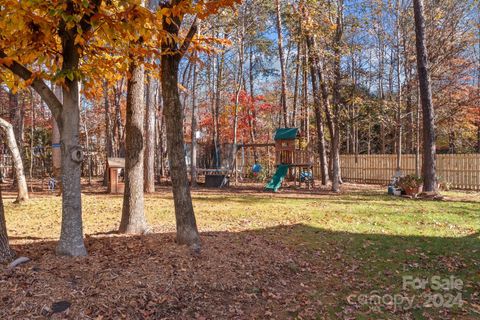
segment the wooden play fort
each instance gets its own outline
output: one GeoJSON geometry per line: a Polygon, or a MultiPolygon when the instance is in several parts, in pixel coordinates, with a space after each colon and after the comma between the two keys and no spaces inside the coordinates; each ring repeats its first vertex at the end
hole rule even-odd
{"type": "Polygon", "coordinates": [[[304,144],[298,128],[281,128],[276,130],[274,138],[275,142],[275,153],[276,165],[288,165],[292,167],[311,167],[313,164],[313,154],[304,144]]]}
{"type": "MultiPolygon", "coordinates": [[[[227,156],[226,161],[223,165],[216,168],[197,168],[197,174],[205,176],[206,187],[224,187],[231,177],[237,181],[239,177],[243,177],[251,173],[257,174],[260,172],[253,172],[255,168],[260,168],[259,163],[266,166],[269,174],[273,168],[274,172],[272,180],[265,187],[266,190],[277,191],[285,181],[294,181],[295,184],[305,182],[309,187],[313,187],[313,176],[314,154],[298,128],[280,128],[275,131],[274,138],[274,142],[266,143],[240,144],[236,145],[233,152],[229,148],[221,154],[233,155],[235,158],[231,160],[231,156],[227,156]]],[[[197,163],[202,163],[201,158],[197,163]]]]}
{"type": "Polygon", "coordinates": [[[313,176],[312,172],[314,160],[314,155],[302,138],[298,128],[280,128],[276,130],[274,139],[275,141],[275,155],[276,171],[270,182],[265,186],[265,190],[278,191],[286,179],[301,183],[304,182],[311,188],[313,185],[313,176]]]}

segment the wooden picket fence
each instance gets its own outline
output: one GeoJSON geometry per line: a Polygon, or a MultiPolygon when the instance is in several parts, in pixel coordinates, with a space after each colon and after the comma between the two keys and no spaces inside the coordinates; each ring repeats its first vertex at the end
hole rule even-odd
{"type": "MultiPolygon", "coordinates": [[[[371,184],[388,184],[392,179],[396,172],[396,155],[341,155],[341,163],[342,177],[344,181],[371,184]]],[[[480,154],[441,154],[437,156],[437,175],[444,181],[449,183],[453,189],[474,190],[480,191],[480,154]]],[[[402,155],[402,172],[406,174],[416,174],[415,155],[402,155]]],[[[314,174],[319,178],[319,168],[315,167],[314,174]]],[[[419,164],[421,169],[421,157],[420,155],[419,164]]]]}

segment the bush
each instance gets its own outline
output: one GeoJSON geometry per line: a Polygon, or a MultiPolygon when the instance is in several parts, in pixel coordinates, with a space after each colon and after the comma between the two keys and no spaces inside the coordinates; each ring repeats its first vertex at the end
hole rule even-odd
{"type": "Polygon", "coordinates": [[[404,190],[409,189],[415,189],[420,187],[423,183],[423,179],[421,177],[411,174],[413,175],[409,175],[399,178],[398,182],[398,186],[404,190]]]}

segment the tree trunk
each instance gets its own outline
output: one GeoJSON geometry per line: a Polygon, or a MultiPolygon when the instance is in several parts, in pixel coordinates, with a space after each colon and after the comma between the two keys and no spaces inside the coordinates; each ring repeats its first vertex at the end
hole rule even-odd
{"type": "Polygon", "coordinates": [[[221,166],[220,143],[220,134],[219,121],[220,113],[221,93],[221,89],[223,81],[223,70],[225,59],[225,55],[223,51],[221,54],[220,61],[216,63],[218,64],[217,69],[217,76],[215,88],[215,100],[213,105],[212,103],[213,124],[214,128],[213,132],[213,136],[215,153],[215,168],[219,168],[221,166]]]}
{"type": "Polygon", "coordinates": [[[340,1],[337,16],[337,24],[334,48],[334,72],[333,95],[333,117],[332,121],[334,126],[333,130],[334,132],[332,144],[332,192],[340,192],[341,177],[340,160],[340,104],[341,69],[341,48],[340,48],[343,35],[343,1],[340,1]]]}
{"type": "MultiPolygon", "coordinates": [[[[92,165],[93,163],[92,156],[90,148],[90,141],[88,128],[87,124],[87,120],[86,120],[88,116],[87,114],[87,110],[86,108],[85,113],[85,114],[83,118],[83,128],[85,136],[85,149],[87,153],[87,157],[86,161],[88,165],[87,167],[88,173],[88,184],[91,185],[92,179],[92,165]]],[[[82,122],[81,118],[82,118],[80,113],[80,122],[82,122]]]]}
{"type": "Polygon", "coordinates": [[[302,109],[301,126],[303,131],[305,132],[307,145],[310,143],[310,129],[309,131],[310,122],[309,124],[310,119],[309,114],[310,116],[308,101],[308,57],[307,59],[308,53],[307,45],[305,42],[304,49],[304,54],[302,58],[302,109]]]}
{"type": "Polygon", "coordinates": [[[145,137],[144,181],[144,191],[147,193],[151,193],[155,192],[155,172],[154,174],[155,166],[155,137],[156,117],[155,90],[154,81],[149,75],[147,78],[146,107],[146,114],[145,137]]]}
{"type": "Polygon", "coordinates": [[[197,186],[197,139],[196,135],[197,127],[197,114],[196,116],[197,108],[196,104],[197,102],[196,92],[198,74],[197,73],[197,63],[195,60],[193,68],[193,76],[192,91],[191,89],[192,95],[192,105],[191,128],[191,166],[190,170],[191,174],[191,186],[196,189],[197,186]]]}
{"type": "Polygon", "coordinates": [[[126,126],[125,172],[125,189],[123,201],[122,217],[119,229],[119,233],[136,234],[142,234],[148,232],[148,228],[144,212],[144,183],[143,179],[144,175],[144,93],[144,69],[143,65],[136,62],[131,62],[130,67],[131,78],[127,82],[126,126]]]}
{"type": "MultiPolygon", "coordinates": [[[[57,195],[60,196],[62,191],[62,187],[61,178],[62,174],[61,170],[62,166],[61,141],[60,132],[56,119],[52,115],[52,175],[55,179],[58,187],[58,191],[57,195]]],[[[54,92],[58,99],[58,100],[63,101],[63,97],[62,90],[60,86],[54,86],[54,92]]]]}
{"type": "Polygon", "coordinates": [[[397,95],[397,157],[397,174],[400,174],[401,170],[402,160],[402,137],[403,133],[402,126],[402,94],[401,71],[401,66],[400,43],[401,34],[400,32],[401,28],[401,24],[400,20],[401,16],[401,7],[400,0],[397,0],[396,9],[397,14],[396,29],[396,46],[395,50],[396,52],[397,66],[396,64],[398,92],[397,95]]]}
{"type": "Polygon", "coordinates": [[[114,96],[115,118],[115,125],[117,136],[116,134],[117,146],[117,150],[116,154],[120,157],[124,157],[125,155],[124,131],[124,127],[123,127],[121,111],[120,107],[122,91],[123,83],[124,80],[122,79],[119,84],[119,88],[114,87],[114,96]]]}
{"type": "MultiPolygon", "coordinates": [[[[57,248],[57,254],[69,256],[84,256],[88,254],[84,245],[83,236],[82,210],[81,193],[81,165],[84,156],[79,141],[80,114],[79,107],[79,87],[78,80],[71,81],[66,79],[66,83],[63,89],[63,111],[62,111],[59,125],[61,137],[61,156],[62,160],[61,164],[62,172],[62,223],[60,239],[57,248]]],[[[69,60],[72,55],[78,59],[77,53],[70,52],[70,57],[63,63],[69,66],[71,62],[69,60]]],[[[65,68],[70,70],[70,67],[65,68]]]]}
{"type": "Polygon", "coordinates": [[[412,86],[411,82],[412,78],[411,69],[408,58],[408,54],[406,42],[406,36],[407,35],[403,34],[404,52],[404,69],[406,88],[405,87],[406,110],[407,123],[406,126],[406,152],[413,155],[415,148],[415,135],[414,130],[415,112],[412,99],[412,86]]]}
{"type": "Polygon", "coordinates": [[[301,42],[299,41],[297,45],[297,53],[295,69],[295,83],[294,88],[293,109],[292,113],[291,126],[296,128],[297,124],[297,106],[298,104],[299,86],[300,66],[301,62],[301,42]]]}
{"type": "Polygon", "coordinates": [[[425,21],[423,7],[423,0],[413,0],[415,21],[416,39],[417,64],[421,103],[423,114],[423,168],[424,192],[437,192],[436,164],[435,117],[433,108],[431,86],[428,65],[428,53],[426,45],[425,32],[425,21]]]}
{"type": "Polygon", "coordinates": [[[6,263],[10,262],[15,256],[15,253],[11,249],[9,245],[6,223],[4,211],[3,201],[2,197],[1,188],[0,189],[0,264],[6,263]]]}
{"type": "Polygon", "coordinates": [[[18,187],[18,193],[17,198],[15,202],[20,203],[25,201],[29,199],[28,192],[28,188],[25,176],[24,168],[23,163],[19,149],[17,143],[12,125],[4,119],[0,118],[0,127],[4,130],[7,142],[7,145],[11,153],[16,176],[17,183],[18,187]]]}
{"type": "MultiPolygon", "coordinates": [[[[29,175],[31,183],[32,183],[33,177],[33,163],[34,159],[33,152],[34,143],[34,139],[33,139],[36,128],[36,123],[35,102],[35,97],[33,93],[33,89],[30,88],[31,108],[31,118],[30,137],[31,135],[30,142],[30,158],[29,175]]],[[[31,187],[32,192],[33,192],[33,188],[31,187]]]]}
{"type": "MultiPolygon", "coordinates": [[[[10,122],[12,126],[13,131],[16,145],[17,145],[22,162],[24,157],[23,151],[24,139],[24,127],[25,105],[25,100],[22,96],[18,94],[14,94],[10,92],[11,106],[14,108],[10,110],[10,122]],[[19,104],[19,98],[23,101],[19,104]]],[[[17,182],[16,177],[15,178],[15,182],[17,182]]]]}
{"type": "Polygon", "coordinates": [[[378,41],[379,51],[378,64],[379,62],[378,75],[379,82],[378,89],[378,94],[380,101],[381,105],[380,116],[380,150],[379,150],[381,154],[386,154],[385,128],[384,121],[384,112],[385,108],[384,101],[385,97],[384,88],[384,78],[385,52],[384,37],[383,30],[378,30],[378,41]]]}
{"type": "MultiPolygon", "coordinates": [[[[332,150],[334,150],[333,139],[334,141],[335,132],[334,125],[334,121],[331,110],[329,96],[326,79],[324,78],[323,71],[323,67],[322,62],[317,55],[316,61],[317,59],[317,74],[319,82],[323,105],[324,107],[328,130],[330,137],[330,144],[331,148],[330,151],[329,166],[328,164],[330,178],[334,177],[333,176],[333,155],[332,150]]],[[[314,47],[316,50],[315,42],[314,40],[314,47]]]]}
{"type": "Polygon", "coordinates": [[[243,85],[244,56],[245,32],[245,20],[246,10],[244,10],[241,17],[242,21],[238,29],[239,48],[238,59],[238,73],[236,79],[236,88],[235,97],[234,112],[233,135],[233,143],[231,153],[231,170],[233,170],[234,175],[236,184],[238,180],[237,163],[236,158],[237,154],[238,134],[238,115],[240,99],[240,95],[243,85]]]}
{"type": "Polygon", "coordinates": [[[311,36],[307,36],[307,46],[308,46],[310,62],[311,78],[314,101],[315,118],[317,133],[318,145],[318,149],[320,161],[320,169],[321,173],[322,185],[326,185],[329,179],[328,172],[328,164],[326,156],[323,119],[321,108],[321,102],[317,80],[317,74],[316,69],[318,68],[318,64],[316,60],[317,55],[313,52],[314,48],[313,43],[313,39],[311,36]]]}
{"type": "Polygon", "coordinates": [[[285,62],[283,47],[282,22],[280,0],[276,0],[276,17],[278,40],[278,47],[280,63],[281,73],[281,103],[283,115],[284,126],[288,128],[288,122],[287,99],[287,84],[285,62]]]}
{"type": "Polygon", "coordinates": [[[416,120],[415,133],[415,175],[420,176],[420,142],[421,144],[420,135],[420,116],[421,102],[419,89],[417,89],[417,100],[416,111],[416,115],[415,122],[416,120]]]}
{"type": "Polygon", "coordinates": [[[161,182],[161,178],[165,173],[165,160],[164,162],[165,155],[164,130],[163,103],[160,84],[157,87],[157,92],[158,110],[156,110],[158,117],[156,124],[156,130],[157,148],[156,152],[157,156],[157,163],[156,165],[159,182],[161,182]]]}
{"type": "MultiPolygon", "coordinates": [[[[104,86],[103,90],[104,98],[104,102],[105,124],[105,136],[106,144],[105,149],[106,161],[110,157],[114,157],[113,150],[113,146],[111,126],[110,113],[110,105],[108,87],[108,82],[104,80],[104,86]]],[[[103,186],[107,187],[108,183],[108,172],[107,167],[105,162],[105,169],[103,182],[103,186]]]]}
{"type": "MultiPolygon", "coordinates": [[[[16,74],[25,80],[31,80],[30,84],[46,102],[57,122],[61,135],[62,183],[63,187],[62,198],[62,221],[60,238],[57,248],[57,253],[61,255],[76,256],[83,256],[87,254],[83,239],[82,209],[81,196],[81,165],[84,156],[79,141],[80,114],[79,97],[79,82],[77,74],[82,47],[74,42],[79,31],[77,27],[71,28],[60,22],[59,33],[61,40],[63,61],[61,71],[66,74],[63,87],[63,104],[40,78],[33,76],[32,72],[17,62],[13,62],[9,68],[16,74]]],[[[83,23],[79,25],[82,33],[88,32],[92,26],[90,18],[99,10],[99,2],[93,1],[91,5],[92,12],[83,16],[83,23]]],[[[72,16],[76,14],[74,3],[69,0],[66,4],[66,11],[72,16]]],[[[7,56],[0,50],[0,58],[7,56]]]]}
{"type": "Polygon", "coordinates": [[[180,58],[177,56],[167,55],[163,55],[161,59],[162,89],[164,108],[164,115],[166,123],[168,155],[172,181],[176,220],[177,234],[176,239],[178,244],[195,245],[200,246],[200,240],[196,223],[190,191],[185,158],[183,127],[183,114],[177,85],[178,81],[178,73],[180,58]]]}
{"type": "MultiPolygon", "coordinates": [[[[250,46],[249,51],[249,84],[250,90],[251,108],[248,109],[249,113],[248,122],[250,134],[251,143],[254,144],[256,143],[256,136],[257,136],[256,132],[257,114],[255,102],[254,76],[253,69],[254,65],[253,58],[253,48],[254,47],[250,46]]],[[[255,164],[258,160],[258,155],[257,148],[253,146],[253,152],[255,164]]]]}
{"type": "Polygon", "coordinates": [[[109,157],[114,157],[113,150],[112,136],[111,127],[110,108],[110,104],[108,88],[108,83],[106,80],[104,83],[104,99],[105,121],[105,131],[106,147],[105,145],[106,151],[106,156],[109,157]]]}

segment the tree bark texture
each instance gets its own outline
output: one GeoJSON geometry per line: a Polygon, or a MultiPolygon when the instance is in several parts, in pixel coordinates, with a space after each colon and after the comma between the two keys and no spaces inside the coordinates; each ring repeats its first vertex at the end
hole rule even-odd
{"type": "Polygon", "coordinates": [[[161,68],[162,76],[162,90],[164,105],[164,115],[166,123],[167,139],[167,146],[170,169],[172,180],[175,210],[176,216],[177,235],[176,239],[179,244],[194,245],[200,242],[190,191],[185,158],[183,127],[183,117],[181,104],[177,85],[178,81],[178,75],[179,59],[174,56],[164,55],[162,58],[161,68]]]}
{"type": "Polygon", "coordinates": [[[125,189],[123,202],[122,217],[119,230],[120,233],[135,234],[141,234],[146,233],[148,229],[144,211],[144,141],[144,82],[144,69],[143,65],[136,62],[131,62],[130,67],[131,78],[127,82],[126,126],[125,173],[125,189]]]}
{"type": "Polygon", "coordinates": [[[29,199],[28,193],[28,189],[24,169],[23,163],[19,149],[17,143],[12,125],[4,119],[0,118],[0,127],[4,130],[7,142],[8,147],[12,156],[13,164],[15,169],[15,173],[18,187],[18,192],[17,196],[16,203],[20,203],[25,201],[29,199]]]}
{"type": "Polygon", "coordinates": [[[424,192],[437,192],[436,164],[435,117],[432,99],[431,83],[430,79],[429,70],[428,53],[426,45],[424,9],[423,0],[413,0],[416,36],[417,65],[420,93],[420,97],[423,115],[423,168],[424,192]]]}
{"type": "Polygon", "coordinates": [[[79,109],[79,89],[77,80],[71,81],[67,79],[66,84],[63,90],[63,111],[61,115],[61,120],[59,124],[61,138],[62,198],[62,225],[60,239],[57,248],[58,255],[77,256],[85,256],[87,253],[83,239],[82,207],[81,196],[81,165],[84,156],[79,141],[80,114],[79,109]]]}
{"type": "Polygon", "coordinates": [[[318,149],[320,160],[320,169],[321,173],[322,185],[326,185],[329,179],[328,174],[328,164],[326,154],[323,118],[321,106],[321,102],[318,83],[317,78],[317,71],[318,65],[316,59],[316,55],[313,51],[313,40],[311,36],[307,36],[307,45],[309,52],[310,65],[312,88],[314,100],[315,119],[316,123],[317,134],[318,144],[318,149]]]}
{"type": "Polygon", "coordinates": [[[197,139],[196,135],[197,127],[197,99],[196,95],[197,91],[196,92],[198,74],[197,71],[197,66],[196,61],[193,70],[192,96],[192,106],[191,129],[191,166],[190,170],[191,174],[191,186],[196,189],[197,185],[197,139]]]}
{"type": "MultiPolygon", "coordinates": [[[[61,195],[62,186],[61,185],[61,167],[62,159],[60,141],[61,143],[60,131],[55,117],[52,117],[51,121],[52,123],[52,175],[57,182],[58,191],[58,195],[61,195]]],[[[55,86],[54,90],[55,94],[60,101],[63,101],[63,97],[62,90],[60,86],[55,86]]]]}
{"type": "MultiPolygon", "coordinates": [[[[191,28],[180,49],[177,44],[172,42],[164,42],[162,45],[162,50],[168,52],[175,52],[175,54],[167,55],[162,55],[161,62],[161,79],[164,108],[164,115],[166,127],[168,157],[172,182],[177,231],[176,236],[177,243],[192,246],[190,247],[200,248],[200,240],[193,207],[187,171],[183,124],[184,116],[178,89],[178,73],[180,61],[184,53],[188,48],[189,43],[188,36],[192,37],[196,32],[195,23],[191,28]]],[[[178,35],[182,21],[178,18],[171,22],[163,21],[164,29],[171,34],[178,35]]]]}
{"type": "Polygon", "coordinates": [[[145,128],[145,146],[144,169],[144,191],[147,193],[151,193],[155,192],[155,135],[156,119],[155,86],[155,82],[151,77],[147,77],[146,92],[146,112],[145,121],[146,119],[145,128]]]}

